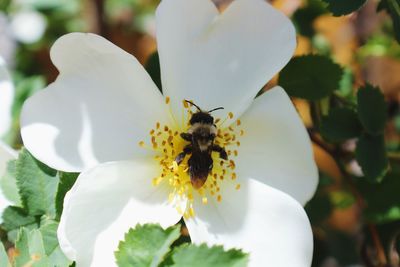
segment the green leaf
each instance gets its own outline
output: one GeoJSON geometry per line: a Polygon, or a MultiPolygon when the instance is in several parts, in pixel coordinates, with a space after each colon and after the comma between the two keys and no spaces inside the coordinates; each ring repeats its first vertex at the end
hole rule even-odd
{"type": "Polygon", "coordinates": [[[123,267],[129,266],[146,267],[152,266],[156,267],[162,262],[166,254],[170,251],[170,247],[173,242],[178,239],[180,232],[180,227],[176,226],[170,227],[165,230],[158,225],[152,224],[147,224],[145,225],[137,225],[134,229],[130,229],[125,235],[125,240],[119,243],[118,250],[115,254],[117,260],[118,266],[123,267]]]}
{"type": "Polygon", "coordinates": [[[2,216],[3,219],[2,228],[6,230],[6,231],[10,231],[21,227],[30,225],[37,224],[37,222],[36,218],[27,214],[25,210],[19,207],[11,206],[5,209],[2,216]]]}
{"type": "Polygon", "coordinates": [[[25,228],[21,228],[21,229],[18,235],[17,241],[15,246],[16,248],[17,256],[14,261],[15,267],[24,267],[28,266],[37,267],[46,267],[50,266],[47,256],[45,255],[45,251],[41,234],[39,230],[35,229],[30,231],[25,228]]]}
{"type": "Polygon", "coordinates": [[[395,37],[398,43],[400,43],[400,4],[399,0],[381,0],[381,1],[378,6],[378,11],[385,10],[387,11],[391,18],[393,22],[393,25],[395,37]]]}
{"type": "Polygon", "coordinates": [[[363,197],[367,204],[365,209],[363,210],[364,218],[368,221],[374,223],[385,223],[393,221],[400,220],[400,203],[399,192],[400,184],[399,173],[389,173],[383,180],[380,184],[373,184],[369,183],[362,179],[357,179],[356,184],[363,197]]]}
{"type": "Polygon", "coordinates": [[[330,193],[330,197],[331,201],[335,208],[342,209],[346,209],[348,208],[355,203],[355,198],[351,193],[344,191],[334,191],[330,193]]]}
{"type": "Polygon", "coordinates": [[[313,198],[306,204],[305,209],[309,218],[313,225],[320,223],[326,219],[331,213],[333,209],[333,206],[330,199],[328,195],[324,193],[316,193],[313,198]]]}
{"type": "Polygon", "coordinates": [[[0,180],[0,186],[2,190],[2,192],[6,198],[8,200],[12,202],[14,206],[19,206],[21,205],[21,201],[19,196],[15,175],[15,168],[16,160],[12,160],[8,162],[6,172],[2,178],[0,180]]]}
{"type": "Polygon", "coordinates": [[[30,215],[41,215],[45,214],[55,217],[55,198],[59,180],[56,171],[46,166],[35,159],[33,157],[25,148],[20,153],[16,165],[16,174],[17,184],[24,208],[27,210],[30,215]]]}
{"type": "Polygon", "coordinates": [[[7,252],[6,252],[4,247],[2,243],[0,241],[0,266],[7,267],[11,267],[11,265],[8,258],[7,252]]]}
{"type": "Polygon", "coordinates": [[[240,250],[232,249],[225,251],[222,246],[214,246],[210,248],[203,244],[201,245],[185,244],[177,247],[173,250],[171,258],[173,263],[167,266],[176,267],[185,267],[189,266],[194,267],[243,267],[247,266],[248,262],[248,255],[240,250]]]}
{"type": "Polygon", "coordinates": [[[370,134],[374,135],[378,135],[383,133],[387,117],[387,107],[382,93],[379,88],[367,84],[367,85],[359,89],[357,95],[358,112],[360,120],[366,131],[370,134]]]}
{"type": "Polygon", "coordinates": [[[67,267],[71,265],[71,261],[67,259],[60,249],[57,237],[57,231],[58,223],[54,221],[46,221],[38,230],[37,228],[31,229],[24,227],[20,228],[18,232],[18,236],[16,241],[16,245],[18,256],[15,261],[16,266],[30,266],[32,265],[24,265],[28,263],[34,264],[32,266],[37,266],[50,267],[48,266],[67,267]]]}
{"type": "Polygon", "coordinates": [[[45,252],[48,258],[49,262],[51,266],[65,267],[69,266],[72,262],[68,259],[66,257],[61,250],[59,244],[57,237],[57,233],[58,223],[54,221],[50,221],[45,224],[41,226],[39,230],[42,234],[45,252]]]}
{"type": "Polygon", "coordinates": [[[21,228],[18,233],[18,236],[17,241],[15,246],[17,257],[15,257],[14,261],[14,265],[17,266],[23,266],[28,263],[30,262],[31,258],[29,252],[29,230],[25,229],[26,228],[21,228]]]}
{"type": "Polygon", "coordinates": [[[361,167],[364,174],[370,181],[376,182],[380,182],[386,174],[388,170],[388,159],[386,153],[384,139],[383,135],[376,136],[372,136],[367,134],[363,134],[358,141],[356,151],[356,158],[358,162],[361,167]]]}
{"type": "Polygon", "coordinates": [[[339,88],[339,85],[343,72],[342,68],[327,57],[319,55],[307,55],[293,58],[280,73],[278,84],[284,88],[289,95],[310,100],[317,100],[329,96],[335,89],[339,88]]]}
{"type": "Polygon", "coordinates": [[[362,126],[360,123],[356,112],[348,108],[332,108],[329,113],[328,116],[324,117],[321,122],[321,129],[320,129],[322,136],[328,140],[335,142],[341,142],[351,138],[354,138],[360,136],[362,131],[362,126]]]}
{"type": "Polygon", "coordinates": [[[340,16],[349,14],[357,10],[363,6],[366,2],[368,0],[322,0],[328,4],[328,8],[332,13],[335,16],[340,16]]]}
{"type": "Polygon", "coordinates": [[[39,229],[42,235],[44,242],[45,247],[45,251],[47,255],[51,254],[54,250],[59,244],[58,243],[57,235],[56,235],[58,224],[58,223],[54,221],[52,222],[48,222],[44,225],[42,225],[39,229]]]}
{"type": "Polygon", "coordinates": [[[161,74],[160,67],[159,57],[158,52],[154,52],[148,59],[145,66],[146,71],[148,72],[154,82],[157,86],[160,91],[162,92],[161,74]]]}
{"type": "Polygon", "coordinates": [[[340,84],[339,88],[337,92],[338,95],[341,96],[350,101],[352,101],[352,98],[354,98],[353,93],[354,75],[353,71],[351,68],[347,67],[344,70],[342,78],[340,82],[340,84]]]}
{"type": "Polygon", "coordinates": [[[321,1],[315,0],[309,0],[307,5],[305,7],[298,9],[297,10],[293,15],[293,19],[298,33],[307,37],[312,37],[315,33],[314,27],[313,24],[315,19],[320,16],[326,13],[327,13],[326,9],[321,1]]]}
{"type": "Polygon", "coordinates": [[[56,218],[59,219],[61,215],[63,208],[63,204],[64,198],[67,192],[71,189],[77,178],[79,174],[80,173],[71,173],[59,172],[59,182],[56,197],[56,218]]]}
{"type": "Polygon", "coordinates": [[[323,222],[323,221],[329,217],[333,209],[333,205],[326,189],[333,185],[334,185],[334,179],[323,172],[319,172],[319,179],[318,188],[312,199],[305,204],[305,210],[313,226],[323,222]]]}

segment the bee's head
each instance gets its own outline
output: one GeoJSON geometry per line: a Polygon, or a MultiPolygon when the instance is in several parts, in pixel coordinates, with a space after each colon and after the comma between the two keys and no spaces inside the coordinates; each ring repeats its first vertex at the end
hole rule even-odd
{"type": "Polygon", "coordinates": [[[208,111],[204,111],[198,106],[192,102],[188,100],[184,100],[188,103],[194,106],[198,109],[198,112],[194,113],[189,121],[190,125],[194,125],[196,123],[206,124],[213,125],[214,123],[214,118],[209,114],[212,112],[216,110],[223,109],[223,107],[214,108],[214,109],[208,111]]]}
{"type": "Polygon", "coordinates": [[[196,123],[206,124],[213,125],[214,123],[214,118],[207,112],[200,111],[195,113],[194,113],[189,121],[190,125],[194,125],[196,123]]]}

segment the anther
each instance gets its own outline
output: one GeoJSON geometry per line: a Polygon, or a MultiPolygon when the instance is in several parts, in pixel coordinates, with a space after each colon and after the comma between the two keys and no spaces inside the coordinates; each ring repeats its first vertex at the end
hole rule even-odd
{"type": "Polygon", "coordinates": [[[187,103],[184,99],[182,102],[185,109],[186,107],[186,110],[189,106],[188,101],[187,103]]]}

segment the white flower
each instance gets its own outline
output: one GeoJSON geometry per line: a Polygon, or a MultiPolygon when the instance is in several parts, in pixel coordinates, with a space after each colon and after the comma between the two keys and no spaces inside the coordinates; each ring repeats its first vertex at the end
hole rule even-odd
{"type": "Polygon", "coordinates": [[[45,17],[40,13],[36,11],[27,9],[26,10],[22,10],[12,16],[10,25],[15,38],[19,41],[23,43],[29,44],[34,43],[41,39],[45,31],[47,24],[45,17]]]}
{"type": "MultiPolygon", "coordinates": [[[[5,65],[4,61],[0,56],[0,139],[9,130],[11,123],[12,118],[11,115],[11,109],[13,101],[14,93],[14,87],[10,76],[5,65]]],[[[5,173],[8,161],[12,159],[16,158],[16,152],[14,151],[0,140],[0,183],[2,178],[5,173]]],[[[4,195],[0,187],[0,223],[1,221],[1,215],[6,207],[13,203],[4,196],[4,195]]]]}
{"type": "Polygon", "coordinates": [[[3,12],[0,11],[0,48],[1,46],[0,53],[0,57],[2,57],[2,61],[4,61],[11,65],[12,61],[13,63],[16,46],[16,43],[13,37],[12,31],[11,30],[9,26],[9,23],[7,15],[3,12]]]}
{"type": "Polygon", "coordinates": [[[101,37],[93,34],[72,33],[61,37],[51,48],[51,59],[61,73],[56,81],[27,101],[24,106],[21,121],[24,144],[35,157],[52,167],[66,171],[83,171],[65,199],[58,235],[63,252],[79,266],[115,266],[113,253],[126,231],[138,223],[157,222],[166,227],[177,223],[183,215],[193,242],[239,247],[251,253],[251,266],[310,266],[312,257],[312,236],[310,224],[300,203],[304,204],[313,196],[318,178],[308,135],[289,98],[282,88],[276,87],[253,100],[264,84],[288,62],[295,47],[295,32],[290,20],[262,0],[235,0],[221,15],[210,0],[163,0],[156,11],[157,34],[164,96],[160,94],[152,80],[135,58],[101,37]],[[218,153],[213,153],[214,166],[204,186],[198,190],[193,189],[186,171],[188,155],[180,166],[173,161],[187,143],[178,134],[188,130],[189,108],[181,103],[187,98],[205,110],[223,106],[224,110],[215,111],[212,115],[223,119],[216,124],[220,131],[216,141],[230,152],[228,161],[220,160],[218,153]]]}
{"type": "Polygon", "coordinates": [[[11,125],[12,116],[11,115],[11,110],[13,102],[14,94],[14,87],[9,73],[7,69],[5,61],[0,56],[0,138],[4,136],[8,131],[11,125]]]}

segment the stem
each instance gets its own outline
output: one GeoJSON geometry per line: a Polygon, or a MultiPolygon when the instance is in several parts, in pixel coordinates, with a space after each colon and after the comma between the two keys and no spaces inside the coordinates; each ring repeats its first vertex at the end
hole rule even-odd
{"type": "Polygon", "coordinates": [[[351,108],[355,108],[358,106],[355,103],[340,95],[336,92],[334,92],[332,96],[337,100],[346,106],[350,106],[351,108]]]}
{"type": "Polygon", "coordinates": [[[93,0],[93,4],[95,8],[95,12],[96,16],[95,15],[97,29],[99,34],[104,37],[107,37],[107,29],[105,21],[104,10],[104,0],[93,0]]]}
{"type": "Polygon", "coordinates": [[[333,150],[329,145],[322,141],[320,137],[316,135],[315,129],[309,128],[307,130],[309,134],[310,138],[312,141],[313,142],[319,146],[324,150],[330,154],[334,153],[333,152],[333,150]]]}
{"type": "MultiPolygon", "coordinates": [[[[358,190],[356,185],[349,174],[347,172],[343,163],[341,161],[339,156],[343,154],[340,150],[340,146],[333,149],[331,148],[317,137],[315,133],[309,130],[311,140],[315,142],[319,146],[331,155],[338,167],[342,176],[348,185],[351,191],[355,197],[357,203],[361,210],[365,209],[367,205],[363,198],[361,193],[358,190]]],[[[379,266],[386,266],[388,261],[383,247],[377,231],[375,225],[370,223],[368,226],[370,233],[371,233],[374,245],[377,252],[377,256],[379,261],[379,266]]]]}
{"type": "Polygon", "coordinates": [[[387,155],[389,159],[394,160],[400,161],[400,153],[398,152],[387,152],[387,155]]]}
{"type": "Polygon", "coordinates": [[[320,127],[321,116],[321,112],[318,101],[312,101],[314,102],[310,102],[310,112],[313,124],[313,126],[317,129],[321,128],[320,127]]]}
{"type": "Polygon", "coordinates": [[[393,235],[390,241],[389,247],[388,252],[389,250],[389,266],[400,266],[400,261],[396,247],[396,243],[398,238],[400,238],[400,229],[393,234],[393,235]]]}
{"type": "Polygon", "coordinates": [[[372,236],[373,241],[377,252],[378,261],[379,261],[381,265],[379,266],[386,266],[387,264],[387,260],[384,249],[382,245],[382,243],[380,239],[375,225],[371,224],[368,224],[368,227],[372,236]]]}

